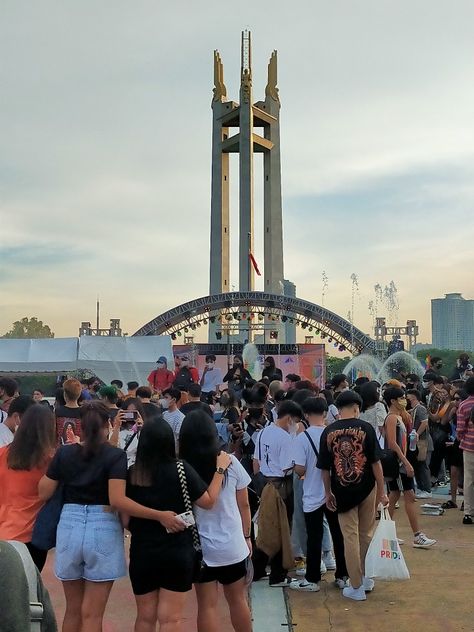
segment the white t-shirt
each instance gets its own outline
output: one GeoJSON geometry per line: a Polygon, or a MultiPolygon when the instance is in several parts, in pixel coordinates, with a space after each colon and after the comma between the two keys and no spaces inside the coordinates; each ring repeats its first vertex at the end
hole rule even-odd
{"type": "Polygon", "coordinates": [[[127,457],[127,467],[129,468],[135,463],[136,459],[137,450],[138,444],[139,433],[135,433],[130,430],[119,430],[119,446],[121,449],[125,449],[125,446],[133,434],[133,438],[130,442],[128,446],[126,451],[127,457]]]}
{"type": "Polygon", "coordinates": [[[166,409],[163,413],[163,417],[168,423],[171,427],[173,431],[175,437],[175,441],[178,442],[179,438],[180,429],[182,424],[182,422],[185,416],[179,409],[174,410],[176,411],[171,412],[166,409]]]}
{"type": "Polygon", "coordinates": [[[223,383],[223,377],[221,369],[215,366],[212,370],[209,370],[205,373],[204,378],[202,385],[202,392],[207,393],[213,391],[217,391],[219,386],[223,383]]]}
{"type": "Polygon", "coordinates": [[[326,420],[327,425],[337,420],[339,415],[339,412],[335,404],[331,404],[328,406],[328,410],[326,420]]]}
{"type": "Polygon", "coordinates": [[[275,477],[284,477],[288,473],[284,471],[293,468],[293,440],[290,434],[275,424],[272,423],[260,431],[256,437],[254,434],[254,441],[255,447],[254,458],[258,460],[260,465],[260,470],[264,476],[275,477]]]}
{"type": "Polygon", "coordinates": [[[194,506],[194,511],[201,542],[204,563],[211,567],[225,566],[241,562],[249,556],[249,550],[244,536],[241,518],[236,497],[236,491],[246,488],[251,480],[244,468],[234,456],[230,454],[231,462],[217,501],[211,510],[207,510],[194,506]]]}
{"type": "MultiPolygon", "coordinates": [[[[296,465],[304,466],[306,470],[305,476],[303,482],[303,511],[306,513],[313,512],[325,503],[325,493],[321,470],[316,467],[317,457],[307,437],[303,431],[296,438],[294,442],[294,461],[296,465]]],[[[310,426],[307,431],[311,438],[319,454],[320,439],[325,426],[310,426]]]]}
{"type": "Polygon", "coordinates": [[[8,445],[13,441],[14,434],[4,423],[0,423],[0,447],[2,447],[8,445]]]}

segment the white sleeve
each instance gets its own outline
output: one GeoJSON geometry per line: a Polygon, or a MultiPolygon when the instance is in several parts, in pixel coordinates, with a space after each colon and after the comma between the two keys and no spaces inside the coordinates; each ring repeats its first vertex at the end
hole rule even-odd
{"type": "Polygon", "coordinates": [[[254,459],[259,460],[261,459],[260,450],[260,441],[259,441],[261,430],[257,432],[254,432],[252,436],[252,440],[254,441],[255,449],[253,456],[254,459]]]}
{"type": "Polygon", "coordinates": [[[231,457],[232,462],[231,465],[237,478],[237,483],[236,487],[238,491],[247,487],[251,481],[250,477],[244,468],[233,454],[231,457]]]}
{"type": "Polygon", "coordinates": [[[290,469],[294,466],[293,451],[294,441],[288,434],[288,437],[284,437],[280,445],[280,465],[281,469],[286,470],[290,469]]]}
{"type": "Polygon", "coordinates": [[[305,442],[307,443],[304,436],[304,433],[300,433],[293,442],[293,460],[296,465],[306,466],[306,459],[305,442]]]}

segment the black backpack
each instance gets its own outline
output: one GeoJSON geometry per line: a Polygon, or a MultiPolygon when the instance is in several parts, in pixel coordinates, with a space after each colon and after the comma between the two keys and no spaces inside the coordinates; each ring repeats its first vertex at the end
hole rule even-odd
{"type": "Polygon", "coordinates": [[[177,388],[183,391],[187,391],[190,385],[194,383],[192,378],[190,369],[187,367],[182,367],[180,370],[173,383],[173,387],[177,388]]]}

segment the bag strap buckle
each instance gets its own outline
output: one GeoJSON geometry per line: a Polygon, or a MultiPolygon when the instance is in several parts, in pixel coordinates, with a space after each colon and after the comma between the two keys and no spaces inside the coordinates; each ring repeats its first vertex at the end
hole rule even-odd
{"type": "Polygon", "coordinates": [[[44,616],[44,608],[42,603],[36,602],[30,602],[30,615],[31,621],[42,621],[44,616]]]}

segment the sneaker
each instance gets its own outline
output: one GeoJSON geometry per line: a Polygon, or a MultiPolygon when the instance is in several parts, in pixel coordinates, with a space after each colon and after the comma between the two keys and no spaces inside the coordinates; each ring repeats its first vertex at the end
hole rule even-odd
{"type": "Polygon", "coordinates": [[[336,578],[334,582],[335,586],[341,590],[350,585],[347,577],[343,578],[336,578]]]}
{"type": "Polygon", "coordinates": [[[332,553],[332,551],[325,551],[324,553],[323,551],[322,561],[325,565],[327,570],[336,570],[336,562],[334,557],[332,553]]]}
{"type": "Polygon", "coordinates": [[[463,524],[472,525],[473,523],[473,518],[469,515],[465,515],[463,518],[463,524]]]}
{"type": "Polygon", "coordinates": [[[394,506],[396,508],[394,509],[399,509],[400,507],[400,505],[398,501],[397,501],[394,506]]]}
{"type": "Polygon", "coordinates": [[[363,585],[362,583],[365,592],[372,592],[374,588],[375,584],[374,580],[370,578],[364,577],[363,578],[363,585]]]}
{"type": "Polygon", "coordinates": [[[272,582],[270,583],[269,584],[270,587],[289,587],[293,580],[289,577],[287,577],[281,581],[273,583],[272,582]]]}
{"type": "Polygon", "coordinates": [[[363,585],[358,588],[354,588],[350,586],[343,588],[342,593],[344,597],[357,601],[362,601],[367,599],[365,591],[363,585]]]}
{"type": "Polygon", "coordinates": [[[297,558],[295,561],[295,569],[296,575],[304,577],[306,572],[306,562],[304,558],[297,558]]]}
{"type": "Polygon", "coordinates": [[[321,559],[320,570],[321,575],[325,574],[327,572],[327,568],[324,561],[322,560],[321,559]]]}
{"type": "Polygon", "coordinates": [[[424,533],[420,532],[414,539],[413,547],[416,548],[426,549],[436,544],[437,540],[428,538],[424,533]]]}
{"type": "Polygon", "coordinates": [[[400,546],[403,545],[404,545],[405,541],[403,539],[399,538],[397,538],[397,541],[400,546]]]}
{"type": "Polygon", "coordinates": [[[415,497],[419,499],[424,499],[433,497],[432,496],[432,494],[433,493],[422,490],[418,490],[416,493],[415,497]]]}
{"type": "Polygon", "coordinates": [[[298,591],[307,592],[320,592],[320,583],[309,582],[305,580],[307,579],[301,580],[297,579],[292,581],[289,586],[290,589],[298,591]]]}

